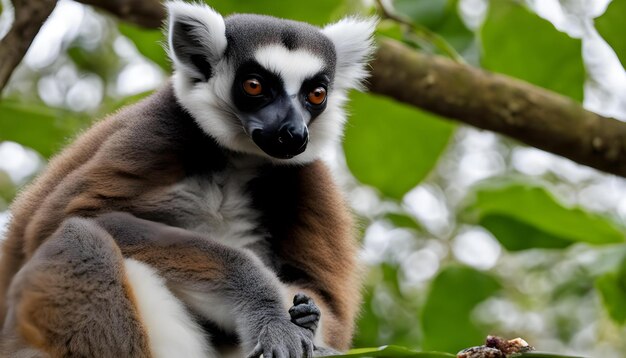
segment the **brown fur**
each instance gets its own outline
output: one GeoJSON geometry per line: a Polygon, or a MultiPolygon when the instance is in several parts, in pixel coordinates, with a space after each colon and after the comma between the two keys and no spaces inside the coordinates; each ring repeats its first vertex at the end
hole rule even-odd
{"type": "MultiPolygon", "coordinates": [[[[315,301],[325,303],[329,308],[325,313],[325,335],[329,344],[342,350],[348,350],[353,330],[355,315],[360,303],[356,246],[353,240],[353,226],[351,217],[345,206],[340,193],[326,167],[320,162],[315,162],[298,170],[292,182],[296,184],[294,188],[288,188],[285,200],[296,200],[295,206],[296,210],[291,219],[276,238],[278,255],[284,258],[287,264],[307,273],[310,280],[305,282],[299,281],[300,287],[307,288],[316,293],[313,297],[320,297],[315,301]]],[[[263,188],[266,195],[274,197],[270,201],[274,202],[279,195],[271,190],[284,190],[284,186],[289,186],[281,180],[290,179],[288,174],[281,172],[274,175],[284,175],[283,178],[272,177],[273,186],[263,188]]],[[[283,226],[285,214],[281,214],[272,225],[283,226]]],[[[275,206],[292,207],[288,204],[280,202],[275,206]]]]}
{"type": "MultiPolygon", "coordinates": [[[[7,294],[17,272],[21,267],[42,265],[37,258],[41,246],[56,238],[54,234],[65,220],[74,216],[91,217],[114,211],[127,212],[139,217],[174,226],[182,226],[183,214],[166,197],[171,186],[189,177],[203,177],[224,166],[222,150],[198,128],[191,118],[177,104],[169,84],[149,98],[99,122],[50,162],[45,172],[16,199],[12,207],[13,216],[3,245],[0,266],[0,322],[5,322],[8,307],[7,294]]],[[[332,347],[343,350],[349,347],[359,300],[355,242],[353,238],[351,217],[326,167],[320,161],[308,165],[295,167],[276,167],[268,165],[261,176],[250,184],[255,206],[263,215],[263,224],[268,233],[276,264],[275,270],[282,281],[312,293],[319,305],[328,308],[323,314],[325,336],[332,347]]],[[[55,299],[70,299],[76,287],[84,287],[80,282],[57,282],[43,270],[29,276],[27,269],[20,273],[29,288],[11,288],[22,295],[12,304],[17,305],[17,325],[22,335],[34,346],[56,355],[62,355],[55,334],[44,329],[51,322],[63,328],[61,311],[46,311],[55,299]]],[[[214,262],[203,260],[193,246],[179,246],[175,252],[161,250],[158,246],[136,251],[130,246],[121,248],[124,256],[130,256],[173,272],[192,272],[213,279],[222,272],[214,262]]],[[[132,302],[132,292],[122,290],[121,302],[132,302]]],[[[145,337],[138,339],[134,346],[145,349],[145,337]]],[[[96,235],[101,240],[112,243],[108,235],[96,235]]],[[[124,280],[117,276],[118,287],[125,288],[124,280]]],[[[171,278],[182,280],[189,278],[183,275],[171,278]]],[[[141,332],[141,323],[136,321],[137,332],[141,332]]],[[[116,252],[115,257],[121,260],[122,256],[116,252]]]]}
{"type": "MultiPolygon", "coordinates": [[[[6,310],[6,292],[13,277],[38,245],[34,241],[41,242],[25,235],[25,230],[39,209],[68,173],[75,171],[77,167],[89,160],[100,143],[117,130],[120,122],[108,120],[97,124],[65,150],[50,161],[45,173],[39,177],[15,199],[11,207],[12,217],[8,232],[2,246],[2,257],[0,273],[0,321],[4,321],[6,310]]],[[[55,231],[59,222],[49,228],[49,233],[42,238],[47,237],[50,233],[55,231]]]]}
{"type": "Polygon", "coordinates": [[[102,230],[94,229],[89,221],[79,219],[73,219],[51,236],[17,275],[9,293],[9,298],[14,313],[15,330],[27,344],[54,357],[93,356],[118,356],[149,357],[148,342],[136,309],[132,292],[124,273],[123,258],[119,249],[109,235],[102,230]]]}

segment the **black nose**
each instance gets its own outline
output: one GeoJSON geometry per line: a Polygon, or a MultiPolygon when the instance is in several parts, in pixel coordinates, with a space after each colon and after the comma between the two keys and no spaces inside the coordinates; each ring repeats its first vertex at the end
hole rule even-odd
{"type": "Polygon", "coordinates": [[[295,125],[291,123],[285,123],[276,131],[271,131],[259,129],[254,130],[252,134],[252,139],[263,151],[272,156],[277,158],[286,159],[291,158],[303,152],[306,148],[309,136],[307,127],[304,125],[295,125]]]}
{"type": "Polygon", "coordinates": [[[299,128],[291,124],[284,124],[279,130],[277,139],[278,145],[283,148],[288,152],[299,154],[303,151],[305,147],[308,142],[308,131],[306,126],[301,126],[299,128]]]}

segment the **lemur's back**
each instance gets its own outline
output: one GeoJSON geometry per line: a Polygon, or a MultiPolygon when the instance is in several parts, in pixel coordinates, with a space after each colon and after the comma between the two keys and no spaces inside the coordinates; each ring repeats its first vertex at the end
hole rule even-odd
{"type": "MultiPolygon", "coordinates": [[[[11,208],[12,216],[3,245],[3,255],[0,261],[0,300],[3,309],[0,318],[4,316],[4,302],[6,291],[13,276],[43,241],[53,233],[64,219],[72,215],[93,216],[101,212],[120,210],[124,204],[157,186],[167,184],[183,173],[183,169],[172,155],[166,155],[168,146],[174,144],[177,136],[190,135],[187,139],[179,138],[183,144],[193,140],[192,129],[184,130],[185,126],[193,126],[192,120],[177,106],[169,83],[163,89],[149,97],[137,106],[129,107],[96,123],[63,151],[52,159],[43,173],[17,196],[11,208]],[[119,179],[109,180],[112,176],[121,177],[125,184],[119,186],[119,179]],[[157,157],[170,159],[168,163],[162,160],[157,161],[157,157]],[[137,141],[129,147],[128,141],[137,141]],[[125,151],[117,150],[123,144],[125,151]]],[[[168,148],[170,154],[177,153],[176,148],[168,148]]]]}

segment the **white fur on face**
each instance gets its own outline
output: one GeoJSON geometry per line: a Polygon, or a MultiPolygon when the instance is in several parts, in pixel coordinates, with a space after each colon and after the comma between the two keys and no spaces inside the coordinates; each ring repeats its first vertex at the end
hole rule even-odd
{"type": "Polygon", "coordinates": [[[167,3],[167,7],[169,14],[169,53],[174,65],[173,85],[178,101],[194,118],[201,128],[223,146],[232,150],[243,151],[238,143],[247,137],[243,132],[240,122],[231,106],[230,89],[234,76],[234,71],[223,57],[227,44],[225,32],[225,25],[223,17],[206,5],[198,4],[192,4],[181,1],[172,1],[167,3]],[[208,62],[214,74],[207,82],[193,80],[203,77],[190,59],[178,58],[193,54],[202,54],[208,62]],[[185,37],[174,37],[174,24],[181,22],[192,28],[185,37]],[[182,53],[176,54],[174,49],[183,47],[182,53]],[[190,47],[194,44],[200,44],[201,48],[190,47]],[[174,41],[181,41],[181,44],[175,44],[174,41]]]}
{"type": "Polygon", "coordinates": [[[287,94],[292,95],[298,93],[304,80],[313,76],[321,71],[324,67],[324,63],[321,58],[305,50],[300,49],[292,51],[281,45],[263,46],[255,52],[254,59],[267,70],[281,77],[285,86],[285,90],[287,94]]]}
{"type": "MultiPolygon", "coordinates": [[[[174,76],[174,87],[178,100],[189,112],[204,131],[210,135],[221,145],[233,151],[251,154],[263,157],[277,164],[300,164],[309,163],[318,159],[323,151],[334,147],[335,143],[341,139],[345,117],[343,106],[347,98],[345,89],[334,88],[329,89],[326,109],[309,124],[309,143],[305,152],[291,159],[279,159],[271,157],[261,150],[244,131],[243,126],[237,115],[238,111],[232,104],[231,93],[235,70],[224,58],[214,68],[215,75],[206,82],[193,83],[184,72],[176,70],[174,76]]],[[[294,70],[287,70],[286,77],[290,83],[290,87],[299,89],[304,79],[318,72],[322,68],[317,62],[322,60],[316,57],[310,63],[317,69],[305,72],[294,70]]],[[[298,53],[288,58],[302,60],[302,51],[292,51],[298,53]]],[[[267,61],[272,57],[261,52],[261,57],[267,61]]],[[[273,66],[266,62],[264,66],[273,66]]]]}
{"type": "Polygon", "coordinates": [[[179,102],[192,116],[201,128],[221,145],[231,150],[239,152],[252,152],[256,146],[244,131],[240,120],[236,114],[236,109],[232,103],[230,91],[234,78],[234,70],[224,58],[213,67],[215,75],[206,82],[193,82],[184,71],[175,70],[173,77],[173,84],[176,96],[179,102]]]}

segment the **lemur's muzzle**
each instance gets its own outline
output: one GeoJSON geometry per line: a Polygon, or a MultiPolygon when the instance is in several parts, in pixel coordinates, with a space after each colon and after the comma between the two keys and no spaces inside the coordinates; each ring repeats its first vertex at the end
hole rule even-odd
{"type": "Polygon", "coordinates": [[[260,110],[255,116],[257,120],[251,127],[248,132],[257,146],[270,156],[281,159],[288,159],[304,152],[308,143],[309,137],[308,129],[302,116],[291,101],[285,100],[283,101],[276,101],[260,110]]]}
{"type": "Polygon", "coordinates": [[[267,154],[280,159],[288,159],[304,152],[308,143],[308,129],[303,123],[299,126],[293,123],[287,122],[282,125],[278,130],[271,130],[266,128],[253,130],[252,135],[253,141],[267,154]]]}

